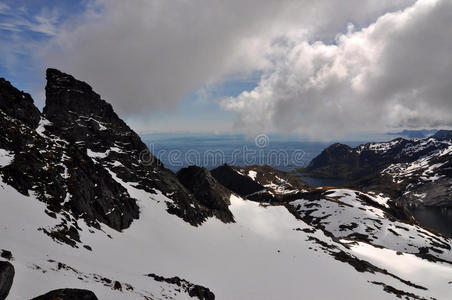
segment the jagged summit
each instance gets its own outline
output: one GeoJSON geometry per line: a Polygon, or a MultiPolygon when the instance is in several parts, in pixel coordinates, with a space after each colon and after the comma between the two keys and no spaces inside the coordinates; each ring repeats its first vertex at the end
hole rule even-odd
{"type": "Polygon", "coordinates": [[[46,91],[46,104],[43,110],[44,116],[55,125],[53,131],[69,140],[80,141],[94,145],[100,136],[103,142],[103,147],[107,149],[112,146],[114,141],[126,143],[130,143],[140,151],[146,148],[139,137],[114,111],[112,105],[104,100],[86,83],[55,69],[47,69],[46,76],[47,80],[46,91]]]}
{"type": "Polygon", "coordinates": [[[46,72],[46,78],[47,82],[46,87],[46,105],[44,109],[44,114],[48,116],[59,115],[72,111],[81,114],[96,114],[101,116],[114,114],[112,106],[108,103],[101,99],[100,95],[93,91],[92,87],[85,82],[76,79],[71,75],[62,72],[56,69],[49,68],[46,72]]]}
{"type": "Polygon", "coordinates": [[[0,110],[9,115],[17,119],[22,121],[29,126],[33,128],[37,128],[40,118],[40,113],[38,109],[34,106],[32,97],[27,93],[18,90],[18,89],[11,85],[11,83],[3,78],[0,78],[0,110]]]}

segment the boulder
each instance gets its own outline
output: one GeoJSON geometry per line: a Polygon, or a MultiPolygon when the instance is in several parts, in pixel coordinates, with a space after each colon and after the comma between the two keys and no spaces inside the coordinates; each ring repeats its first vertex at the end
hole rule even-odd
{"type": "Polygon", "coordinates": [[[98,300],[98,299],[94,293],[88,290],[78,289],[57,289],[59,290],[54,290],[49,292],[45,294],[32,299],[33,300],[98,300]]]}
{"type": "Polygon", "coordinates": [[[10,290],[13,283],[15,272],[13,265],[11,263],[4,261],[0,261],[0,300],[5,300],[8,295],[10,290]]]}

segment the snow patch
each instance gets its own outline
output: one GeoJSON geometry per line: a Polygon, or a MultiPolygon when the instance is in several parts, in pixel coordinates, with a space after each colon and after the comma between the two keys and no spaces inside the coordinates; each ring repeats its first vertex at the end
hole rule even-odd
{"type": "Polygon", "coordinates": [[[252,170],[251,169],[248,173],[248,175],[251,179],[255,181],[256,180],[257,172],[252,170]]]}
{"type": "Polygon", "coordinates": [[[48,120],[44,118],[41,118],[37,128],[36,127],[36,132],[41,136],[45,138],[49,138],[45,135],[44,136],[45,129],[46,131],[45,126],[49,126],[53,124],[48,120]]]}
{"type": "Polygon", "coordinates": [[[8,151],[4,149],[0,149],[0,168],[2,168],[10,164],[11,164],[14,159],[14,154],[9,151],[8,151]]]}

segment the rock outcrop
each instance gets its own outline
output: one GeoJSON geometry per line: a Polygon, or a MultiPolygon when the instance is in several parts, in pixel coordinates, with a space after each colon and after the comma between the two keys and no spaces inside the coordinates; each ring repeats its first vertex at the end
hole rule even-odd
{"type": "Polygon", "coordinates": [[[27,93],[20,91],[11,85],[11,83],[7,81],[3,78],[0,78],[0,110],[16,119],[20,120],[32,128],[36,128],[40,120],[40,113],[38,109],[34,106],[32,97],[27,93]]]}
{"type": "Polygon", "coordinates": [[[199,299],[200,300],[215,300],[215,296],[213,292],[211,292],[209,288],[204,287],[200,285],[196,285],[178,277],[174,277],[168,278],[151,273],[146,275],[152,278],[158,282],[165,282],[169,284],[177,286],[190,296],[190,297],[199,299]]]}
{"type": "Polygon", "coordinates": [[[4,261],[0,261],[0,300],[5,300],[8,295],[14,280],[15,270],[12,264],[8,262],[4,261]]]}
{"type": "Polygon", "coordinates": [[[180,181],[194,196],[200,203],[206,207],[218,218],[224,222],[233,222],[234,218],[228,207],[230,204],[230,196],[233,193],[217,182],[217,181],[210,173],[207,169],[196,166],[192,166],[181,169],[177,174],[177,176],[180,181]]]}
{"type": "Polygon", "coordinates": [[[258,202],[279,203],[291,201],[298,196],[302,192],[308,191],[309,186],[301,180],[287,173],[275,169],[267,165],[260,166],[256,165],[241,167],[235,166],[223,165],[216,168],[211,171],[212,176],[220,183],[232,191],[247,199],[258,202]]]}
{"type": "Polygon", "coordinates": [[[99,300],[96,296],[92,291],[80,289],[59,289],[57,290],[51,291],[43,295],[34,298],[31,300],[99,300]]]}

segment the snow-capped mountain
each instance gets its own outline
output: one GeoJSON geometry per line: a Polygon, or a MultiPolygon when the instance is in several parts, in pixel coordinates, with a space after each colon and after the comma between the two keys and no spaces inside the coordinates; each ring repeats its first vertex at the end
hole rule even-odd
{"type": "Polygon", "coordinates": [[[0,299],[28,299],[42,295],[39,299],[286,299],[394,299],[400,297],[407,299],[449,299],[452,292],[452,241],[417,225],[405,209],[391,199],[348,189],[313,188],[296,178],[266,166],[233,167],[223,166],[211,171],[194,166],[182,170],[175,174],[165,168],[147,149],[138,136],[114,112],[110,104],[100,98],[89,85],[57,70],[49,69],[47,73],[46,104],[42,114],[34,105],[30,96],[16,89],[6,80],[0,81],[0,282],[0,299]]]}
{"type": "Polygon", "coordinates": [[[437,206],[445,208],[452,208],[452,131],[443,130],[426,139],[407,139],[399,138],[389,142],[377,143],[370,143],[353,148],[340,144],[334,144],[326,149],[312,161],[305,171],[312,176],[335,178],[345,178],[351,181],[351,185],[365,191],[372,191],[385,194],[405,205],[414,205],[437,206]]]}

